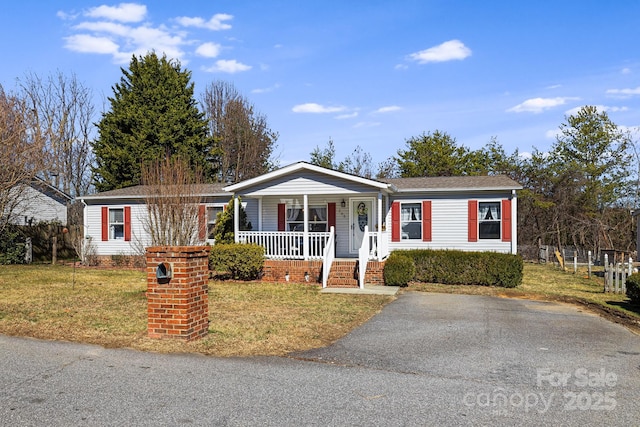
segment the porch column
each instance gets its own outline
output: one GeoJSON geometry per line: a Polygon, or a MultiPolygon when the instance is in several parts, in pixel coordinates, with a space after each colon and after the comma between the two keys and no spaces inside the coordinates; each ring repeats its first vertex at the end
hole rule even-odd
{"type": "Polygon", "coordinates": [[[264,198],[260,197],[258,199],[258,231],[262,231],[262,213],[263,199],[264,198]]]}
{"type": "Polygon", "coordinates": [[[236,194],[233,195],[234,217],[234,241],[235,243],[239,243],[239,220],[240,214],[239,199],[236,194]]]}
{"type": "Polygon", "coordinates": [[[380,250],[382,239],[382,226],[383,200],[383,196],[381,191],[379,191],[377,197],[377,216],[376,239],[376,259],[381,261],[380,250]]]}
{"type": "Polygon", "coordinates": [[[304,193],[303,198],[303,214],[304,218],[303,235],[303,256],[306,261],[309,256],[309,216],[308,195],[304,193]]]}
{"type": "Polygon", "coordinates": [[[516,190],[512,190],[511,211],[511,237],[512,235],[511,244],[511,250],[512,254],[517,254],[517,197],[516,190]]]}

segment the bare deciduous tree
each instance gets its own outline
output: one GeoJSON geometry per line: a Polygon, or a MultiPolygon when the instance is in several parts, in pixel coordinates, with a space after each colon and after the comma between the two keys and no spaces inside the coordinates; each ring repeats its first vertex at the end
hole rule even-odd
{"type": "Polygon", "coordinates": [[[24,100],[18,96],[6,93],[0,84],[0,235],[7,225],[15,220],[21,213],[21,206],[25,206],[28,195],[27,190],[32,180],[42,169],[45,162],[44,142],[34,130],[35,122],[35,115],[24,100]]]}
{"type": "Polygon", "coordinates": [[[35,114],[36,122],[35,130],[45,142],[50,162],[42,173],[42,177],[52,185],[68,194],[75,196],[88,193],[91,185],[90,167],[93,161],[93,156],[90,143],[94,130],[93,122],[95,110],[92,100],[92,91],[79,82],[75,75],[67,76],[60,71],[44,79],[35,74],[28,74],[18,82],[24,98],[28,100],[29,106],[35,114]]]}
{"type": "Polygon", "coordinates": [[[274,166],[272,157],[278,134],[269,128],[265,116],[257,112],[252,104],[230,83],[222,81],[216,81],[207,86],[202,97],[202,105],[208,121],[211,135],[215,138],[218,147],[217,158],[218,179],[222,182],[236,182],[254,177],[269,171],[274,166]]]}
{"type": "Polygon", "coordinates": [[[145,229],[150,237],[150,245],[155,246],[189,246],[203,243],[199,232],[199,205],[201,200],[202,182],[202,175],[200,171],[194,171],[187,162],[178,157],[172,157],[142,166],[142,178],[145,188],[148,216],[143,222],[145,229]]]}

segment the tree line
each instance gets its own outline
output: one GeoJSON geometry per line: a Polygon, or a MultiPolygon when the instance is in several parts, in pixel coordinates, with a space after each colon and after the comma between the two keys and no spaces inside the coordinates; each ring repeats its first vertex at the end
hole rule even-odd
{"type": "MultiPolygon", "coordinates": [[[[0,156],[0,233],[19,197],[16,188],[36,176],[73,196],[142,184],[151,179],[144,171],[165,159],[180,158],[206,182],[236,182],[263,174],[279,166],[274,152],[279,134],[269,127],[266,117],[229,82],[212,81],[197,100],[190,72],[178,62],[151,52],[143,56],[133,57],[107,100],[108,105],[97,121],[92,91],[72,76],[58,72],[46,78],[31,74],[17,80],[17,88],[9,93],[0,85],[0,156]]],[[[506,174],[525,187],[519,194],[519,242],[524,245],[546,244],[587,248],[596,252],[602,248],[632,249],[636,246],[631,212],[638,202],[638,153],[630,135],[611,121],[606,112],[586,105],[575,114],[567,116],[552,147],[544,153],[535,149],[527,156],[517,150],[508,154],[495,136],[480,150],[470,150],[444,131],[436,130],[406,139],[404,147],[375,167],[367,150],[359,146],[341,162],[336,159],[334,142],[330,139],[326,147],[316,147],[310,154],[310,163],[370,178],[506,174]]]]}

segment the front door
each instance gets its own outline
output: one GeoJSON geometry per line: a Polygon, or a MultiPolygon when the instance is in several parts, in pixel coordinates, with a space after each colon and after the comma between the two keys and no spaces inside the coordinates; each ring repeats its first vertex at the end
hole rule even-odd
{"type": "Polygon", "coordinates": [[[374,198],[352,198],[350,202],[350,253],[357,254],[362,243],[362,239],[365,237],[364,230],[367,225],[369,231],[373,231],[373,224],[375,224],[374,211],[374,198]]]}

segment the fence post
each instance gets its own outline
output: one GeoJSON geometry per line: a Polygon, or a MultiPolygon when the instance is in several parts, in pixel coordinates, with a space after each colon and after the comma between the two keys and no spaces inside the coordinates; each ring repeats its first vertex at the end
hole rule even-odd
{"type": "Polygon", "coordinates": [[[574,260],[573,258],[574,274],[578,273],[577,272],[577,251],[574,251],[574,260]]]}
{"type": "Polygon", "coordinates": [[[619,281],[620,275],[620,271],[621,263],[617,263],[615,266],[615,270],[614,289],[614,293],[619,293],[620,286],[619,281]]]}
{"type": "Polygon", "coordinates": [[[633,265],[632,267],[633,262],[631,257],[629,257],[628,262],[628,274],[629,276],[632,275],[633,271],[633,265]]]}
{"type": "Polygon", "coordinates": [[[55,265],[57,261],[57,236],[53,236],[52,239],[52,265],[55,265]]]}
{"type": "Polygon", "coordinates": [[[627,273],[628,269],[622,268],[621,287],[621,293],[626,294],[626,281],[627,273]]]}
{"type": "Polygon", "coordinates": [[[608,255],[604,253],[604,288],[605,292],[609,292],[610,290],[610,286],[611,284],[609,280],[609,272],[608,255]]]}
{"type": "Polygon", "coordinates": [[[592,263],[592,256],[591,251],[588,251],[588,278],[591,279],[592,273],[591,265],[592,263]]]}
{"type": "Polygon", "coordinates": [[[32,239],[28,236],[25,241],[25,263],[30,264],[32,261],[33,252],[32,249],[32,239]]]}

